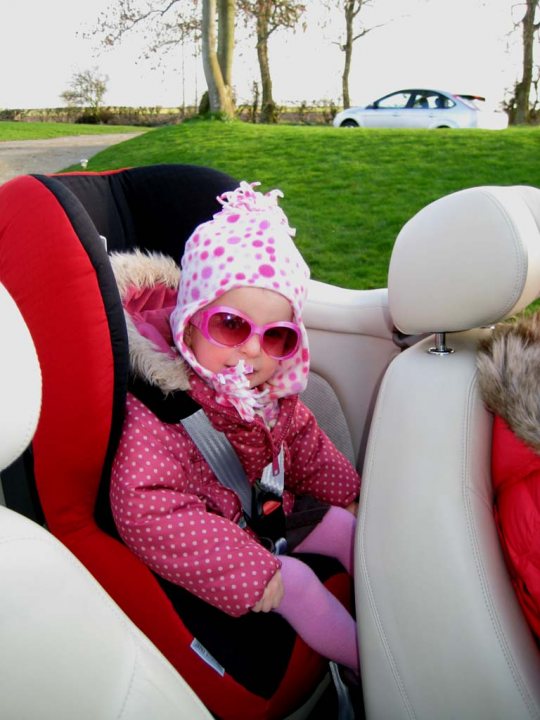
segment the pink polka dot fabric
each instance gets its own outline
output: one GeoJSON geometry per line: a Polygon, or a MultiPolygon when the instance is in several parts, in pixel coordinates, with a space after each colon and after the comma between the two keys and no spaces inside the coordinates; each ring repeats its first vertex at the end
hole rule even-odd
{"type": "MultiPolygon", "coordinates": [[[[128,394],[125,421],[111,476],[111,506],[117,528],[125,544],[160,576],[187,589],[198,597],[233,616],[243,615],[260,599],[269,581],[281,564],[280,560],[265,549],[253,535],[236,524],[242,511],[240,500],[233,491],[221,484],[181,424],[161,422],[141,401],[128,394]]],[[[280,448],[284,448],[285,486],[283,500],[285,514],[291,514],[296,496],[310,495],[332,505],[345,507],[358,496],[360,482],[357,472],[320,429],[313,415],[296,396],[283,399],[278,423],[271,431],[262,423],[243,423],[234,410],[216,403],[213,390],[200,378],[194,375],[190,394],[203,408],[216,430],[226,433],[251,483],[255,482],[280,448]]]]}
{"type": "Polygon", "coordinates": [[[292,239],[295,234],[277,200],[283,194],[277,189],[264,194],[253,189],[258,183],[249,184],[243,181],[236,190],[225,193],[217,199],[224,206],[211,220],[197,227],[187,242],[182,260],[182,273],[177,305],[171,316],[171,325],[174,341],[183,356],[202,376],[206,375],[183,340],[183,335],[190,318],[200,309],[234,288],[250,286],[273,290],[287,297],[293,309],[294,320],[301,328],[301,342],[295,355],[281,362],[278,370],[269,382],[274,398],[300,393],[306,386],[309,369],[309,351],[306,331],[302,321],[302,313],[307,291],[309,269],[292,239]]]}
{"type": "Polygon", "coordinates": [[[120,444],[113,466],[111,488],[111,506],[118,530],[125,544],[160,576],[183,587],[201,599],[235,617],[246,613],[260,598],[266,585],[279,567],[281,562],[265,549],[257,540],[236,524],[241,508],[236,493],[220,484],[180,424],[164,424],[136,398],[128,395],[126,407],[126,419],[120,444]]]}

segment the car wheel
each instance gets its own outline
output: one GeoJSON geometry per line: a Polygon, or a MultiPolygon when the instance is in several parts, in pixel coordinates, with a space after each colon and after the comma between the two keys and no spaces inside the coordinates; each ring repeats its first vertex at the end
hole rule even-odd
{"type": "Polygon", "coordinates": [[[358,127],[358,123],[355,121],[351,119],[346,119],[341,123],[340,127],[349,128],[353,128],[358,127]]]}

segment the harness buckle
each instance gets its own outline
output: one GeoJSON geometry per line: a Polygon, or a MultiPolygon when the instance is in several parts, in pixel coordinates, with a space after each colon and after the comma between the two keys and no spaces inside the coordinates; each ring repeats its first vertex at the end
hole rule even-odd
{"type": "Polygon", "coordinates": [[[282,497],[260,487],[259,483],[255,483],[252,492],[252,511],[249,524],[261,540],[264,546],[275,554],[282,554],[286,553],[287,542],[285,538],[285,516],[282,497]]]}

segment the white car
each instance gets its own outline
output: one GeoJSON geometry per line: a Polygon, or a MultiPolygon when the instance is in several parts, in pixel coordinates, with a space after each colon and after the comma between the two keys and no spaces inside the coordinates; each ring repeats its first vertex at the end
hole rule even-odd
{"type": "Polygon", "coordinates": [[[337,114],[333,122],[334,127],[393,128],[464,128],[505,129],[508,125],[508,115],[504,112],[486,108],[486,99],[480,96],[464,94],[454,94],[444,91],[424,89],[405,89],[386,95],[363,107],[351,107],[337,114]]]}

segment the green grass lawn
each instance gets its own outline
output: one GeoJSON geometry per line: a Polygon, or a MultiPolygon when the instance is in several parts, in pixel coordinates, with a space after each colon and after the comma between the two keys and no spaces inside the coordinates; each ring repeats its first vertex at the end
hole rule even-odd
{"type": "Polygon", "coordinates": [[[139,127],[85,124],[77,124],[46,122],[30,122],[0,121],[0,141],[35,140],[76,135],[103,134],[107,134],[133,132],[140,132],[143,130],[139,127]]]}
{"type": "Polygon", "coordinates": [[[297,231],[297,242],[311,268],[313,278],[351,288],[386,287],[388,262],[394,241],[402,225],[426,204],[448,193],[476,185],[530,184],[540,187],[540,128],[511,128],[505,131],[451,130],[422,131],[406,130],[348,130],[326,127],[250,125],[244,123],[194,120],[179,125],[162,128],[107,149],[90,160],[88,170],[101,170],[157,163],[185,163],[211,166],[240,179],[262,182],[262,191],[278,187],[286,194],[281,203],[297,231]]]}

